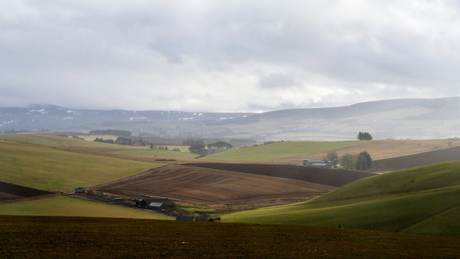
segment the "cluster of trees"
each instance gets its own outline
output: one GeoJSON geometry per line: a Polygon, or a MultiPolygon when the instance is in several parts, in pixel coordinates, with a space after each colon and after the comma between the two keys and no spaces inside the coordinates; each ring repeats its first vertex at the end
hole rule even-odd
{"type": "Polygon", "coordinates": [[[323,159],[324,161],[328,161],[334,165],[336,165],[340,160],[340,165],[346,169],[357,170],[368,170],[372,168],[372,159],[370,155],[367,151],[362,151],[361,153],[357,154],[350,154],[348,153],[344,154],[339,158],[338,154],[335,152],[329,152],[323,159]]]}
{"type": "Polygon", "coordinates": [[[367,132],[361,132],[361,130],[358,134],[357,138],[359,139],[357,140],[371,140],[373,139],[371,135],[367,132]]]}
{"type": "Polygon", "coordinates": [[[109,139],[97,138],[93,141],[98,142],[100,142],[114,144],[127,145],[131,145],[132,143],[132,139],[128,138],[125,138],[119,137],[114,141],[113,139],[109,139]]]}
{"type": "Polygon", "coordinates": [[[118,137],[115,141],[115,143],[122,145],[132,145],[133,142],[132,139],[128,138],[118,137]]]}
{"type": "Polygon", "coordinates": [[[208,151],[212,152],[216,152],[216,150],[227,150],[232,148],[234,147],[230,144],[226,142],[220,141],[216,142],[206,145],[202,139],[188,139],[183,141],[183,145],[189,145],[189,152],[194,153],[202,155],[208,152],[208,151]]]}
{"type": "Polygon", "coordinates": [[[97,138],[93,141],[98,142],[100,142],[113,144],[115,143],[113,139],[105,139],[101,138],[97,138]]]}
{"type": "Polygon", "coordinates": [[[189,151],[192,153],[200,154],[204,154],[206,151],[206,147],[203,140],[201,139],[196,139],[198,140],[192,139],[188,139],[183,141],[183,145],[189,145],[189,151]]]}
{"type": "Polygon", "coordinates": [[[368,170],[372,168],[372,159],[370,155],[367,151],[363,151],[357,155],[355,154],[351,154],[347,153],[341,156],[340,159],[340,163],[343,167],[347,169],[368,170]]]}

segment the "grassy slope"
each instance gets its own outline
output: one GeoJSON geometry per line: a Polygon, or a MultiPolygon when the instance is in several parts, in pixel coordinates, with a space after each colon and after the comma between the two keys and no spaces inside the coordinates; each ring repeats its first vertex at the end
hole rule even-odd
{"type": "Polygon", "coordinates": [[[67,137],[43,135],[21,134],[8,134],[0,136],[0,139],[3,139],[31,143],[55,147],[90,151],[97,152],[103,152],[119,154],[154,157],[155,156],[177,158],[193,158],[198,155],[189,153],[187,149],[181,148],[181,152],[165,151],[167,150],[150,149],[149,146],[129,146],[89,141],[67,137]]]}
{"type": "Polygon", "coordinates": [[[35,188],[46,190],[59,190],[70,189],[81,186],[89,186],[102,183],[140,172],[153,167],[161,166],[161,164],[142,162],[85,154],[70,152],[24,143],[0,140],[0,163],[2,166],[0,169],[0,181],[4,181],[35,188]]]}
{"type": "Polygon", "coordinates": [[[165,219],[170,220],[175,219],[165,215],[156,213],[148,212],[142,210],[123,207],[83,200],[82,199],[65,197],[59,196],[61,197],[43,198],[45,199],[8,203],[0,204],[0,215],[18,215],[41,216],[64,216],[87,217],[100,217],[123,218],[134,218],[157,219],[165,219]]]}
{"type": "Polygon", "coordinates": [[[320,226],[337,227],[339,224],[344,227],[413,233],[434,234],[452,236],[460,236],[460,223],[458,219],[460,215],[460,199],[460,162],[450,162],[385,174],[362,179],[342,187],[331,193],[308,202],[291,205],[239,212],[222,216],[225,221],[253,223],[298,224],[320,226]]]}
{"type": "MultiPolygon", "coordinates": [[[[204,157],[208,160],[228,160],[251,161],[258,161],[271,160],[285,158],[294,156],[305,155],[328,151],[346,147],[364,144],[366,142],[352,141],[328,142],[320,142],[300,141],[298,142],[279,142],[257,146],[233,150],[214,154],[204,157]]],[[[301,164],[301,160],[297,162],[301,164]]]]}

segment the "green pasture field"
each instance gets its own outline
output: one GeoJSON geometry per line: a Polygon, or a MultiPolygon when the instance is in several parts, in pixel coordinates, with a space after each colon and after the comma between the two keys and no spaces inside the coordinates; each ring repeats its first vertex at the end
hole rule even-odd
{"type": "Polygon", "coordinates": [[[7,140],[23,142],[31,143],[41,145],[63,148],[84,149],[92,151],[106,151],[115,150],[120,147],[113,145],[99,142],[87,141],[80,139],[73,138],[61,136],[42,135],[26,134],[6,134],[0,136],[0,139],[7,140]]]}
{"type": "MultiPolygon", "coordinates": [[[[278,159],[302,155],[305,155],[329,151],[341,148],[366,144],[368,142],[352,141],[320,142],[306,141],[299,141],[297,142],[279,142],[268,144],[244,148],[218,153],[206,156],[205,159],[213,160],[258,161],[278,159]]],[[[297,162],[301,163],[302,161],[297,162]]]]}
{"type": "Polygon", "coordinates": [[[205,222],[188,222],[130,219],[87,218],[83,217],[42,217],[0,216],[0,258],[180,258],[334,258],[457,258],[460,239],[431,236],[410,235],[397,233],[337,228],[323,228],[302,226],[235,224],[230,223],[224,224],[205,222]]]}
{"type": "Polygon", "coordinates": [[[446,162],[425,166],[387,173],[371,177],[360,179],[344,186],[326,195],[311,201],[313,203],[322,203],[339,200],[368,199],[374,199],[380,197],[387,197],[394,194],[412,193],[425,190],[442,189],[448,187],[456,187],[460,186],[460,161],[446,162]]]}
{"type": "MultiPolygon", "coordinates": [[[[25,134],[24,134],[7,134],[3,135],[2,134],[0,139],[8,140],[31,143],[40,145],[44,145],[53,147],[62,148],[81,150],[93,152],[99,152],[119,154],[138,156],[155,157],[155,156],[176,158],[178,159],[183,158],[187,159],[196,157],[198,155],[189,153],[189,150],[182,147],[181,152],[167,151],[166,150],[150,149],[150,146],[130,146],[97,142],[67,137],[59,136],[25,134]]],[[[167,147],[171,149],[176,146],[167,147]]]]}
{"type": "Polygon", "coordinates": [[[85,217],[125,218],[136,218],[170,220],[174,220],[175,218],[160,214],[122,206],[112,205],[91,201],[84,200],[77,198],[58,196],[56,197],[44,198],[36,200],[23,201],[11,203],[0,203],[0,215],[12,215],[35,216],[62,216],[85,217]]]}
{"type": "Polygon", "coordinates": [[[221,216],[224,221],[267,224],[290,224],[329,227],[343,226],[341,227],[375,230],[451,236],[460,237],[460,199],[460,162],[449,162],[364,178],[344,186],[330,193],[311,201],[289,205],[232,213],[221,216]]]}
{"type": "Polygon", "coordinates": [[[163,164],[135,161],[81,153],[70,152],[52,148],[17,142],[0,140],[0,160],[1,168],[0,181],[8,182],[44,190],[65,190],[83,186],[90,186],[110,181],[141,172],[148,169],[160,166],[163,164]]]}

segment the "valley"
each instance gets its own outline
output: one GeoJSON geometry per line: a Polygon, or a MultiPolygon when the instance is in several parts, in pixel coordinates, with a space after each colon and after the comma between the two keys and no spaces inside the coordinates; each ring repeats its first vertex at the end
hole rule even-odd
{"type": "MultiPolygon", "coordinates": [[[[126,146],[94,142],[59,136],[16,134],[2,136],[0,143],[1,162],[0,221],[12,216],[66,217],[135,219],[172,220],[179,215],[190,215],[197,217],[220,218],[218,225],[234,227],[238,224],[266,227],[275,225],[284,226],[294,225],[298,230],[306,226],[328,231],[338,227],[352,231],[356,229],[425,235],[434,241],[439,235],[455,241],[460,237],[460,226],[457,221],[460,205],[457,198],[460,190],[458,152],[459,144],[458,140],[394,140],[327,142],[300,142],[286,141],[241,148],[200,157],[190,153],[150,149],[146,147],[126,146]],[[380,171],[376,168],[371,172],[340,169],[327,169],[302,166],[302,158],[320,159],[330,152],[341,154],[358,152],[368,149],[375,158],[374,163],[387,171],[380,171]],[[170,215],[131,207],[129,200],[156,198],[173,200],[177,208],[170,215]],[[21,188],[33,188],[38,194],[27,197],[18,193],[21,188]],[[89,191],[84,194],[72,194],[74,189],[83,186],[89,191]],[[406,170],[389,172],[390,165],[401,169],[403,165],[410,166],[406,170]],[[111,202],[113,197],[124,198],[126,203],[111,202]]],[[[59,225],[59,223],[47,223],[52,228],[59,225]]],[[[405,240],[411,236],[400,236],[405,240]]]]}

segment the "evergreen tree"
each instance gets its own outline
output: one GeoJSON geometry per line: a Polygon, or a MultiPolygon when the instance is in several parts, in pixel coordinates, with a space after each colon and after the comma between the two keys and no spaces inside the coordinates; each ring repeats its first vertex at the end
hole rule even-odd
{"type": "Polygon", "coordinates": [[[361,132],[361,130],[358,134],[357,138],[359,139],[357,140],[371,140],[373,139],[371,135],[367,132],[361,132]]]}
{"type": "Polygon", "coordinates": [[[370,155],[367,151],[362,151],[358,156],[356,163],[356,169],[359,170],[368,170],[372,168],[372,159],[370,155]]]}

